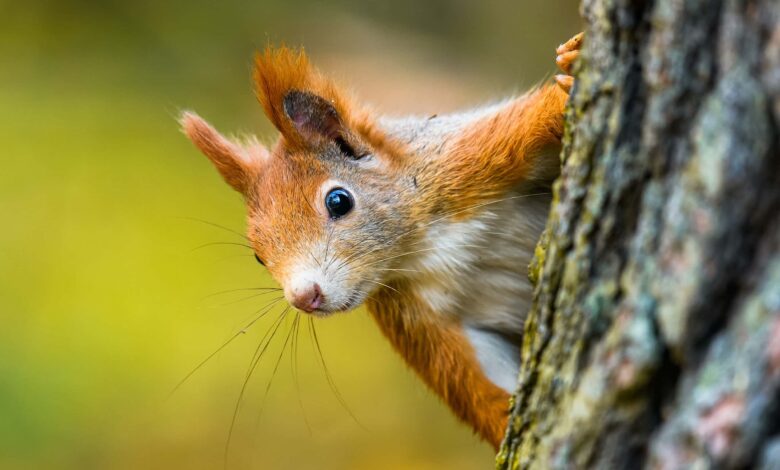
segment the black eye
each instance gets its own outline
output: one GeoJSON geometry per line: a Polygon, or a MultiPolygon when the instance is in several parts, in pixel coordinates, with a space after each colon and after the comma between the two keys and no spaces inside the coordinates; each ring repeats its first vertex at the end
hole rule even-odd
{"type": "Polygon", "coordinates": [[[265,266],[265,264],[261,258],[256,254],[254,256],[257,262],[261,265],[265,266]]]}
{"type": "Polygon", "coordinates": [[[346,190],[342,188],[335,188],[328,193],[325,198],[325,204],[332,219],[337,219],[347,214],[353,207],[354,203],[351,194],[346,190]]]}

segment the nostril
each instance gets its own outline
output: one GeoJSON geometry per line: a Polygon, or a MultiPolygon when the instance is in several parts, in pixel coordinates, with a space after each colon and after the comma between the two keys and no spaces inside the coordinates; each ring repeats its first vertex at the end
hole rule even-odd
{"type": "Polygon", "coordinates": [[[317,309],[321,306],[323,302],[323,298],[320,286],[316,283],[314,283],[313,288],[313,294],[310,301],[309,306],[312,311],[317,309]]]}
{"type": "Polygon", "coordinates": [[[324,297],[320,287],[317,283],[313,283],[308,288],[297,291],[292,303],[297,308],[306,312],[310,313],[322,306],[324,302],[324,297]]]}

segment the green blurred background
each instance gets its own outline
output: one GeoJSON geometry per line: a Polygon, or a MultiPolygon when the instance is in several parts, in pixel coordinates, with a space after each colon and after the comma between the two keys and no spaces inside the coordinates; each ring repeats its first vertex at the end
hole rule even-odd
{"type": "MultiPolygon", "coordinates": [[[[175,116],[181,108],[193,108],[226,132],[255,132],[267,142],[275,137],[254,99],[249,78],[252,52],[270,42],[305,46],[314,62],[386,113],[441,113],[494,99],[535,84],[554,73],[554,47],[579,30],[577,7],[573,0],[401,1],[151,1],[1,1],[0,6],[0,389],[0,468],[219,468],[239,390],[255,346],[276,316],[269,314],[219,353],[169,398],[169,392],[184,375],[246,323],[266,300],[241,291],[210,296],[223,290],[273,285],[244,247],[200,244],[242,241],[229,232],[193,220],[200,219],[243,231],[243,204],[176,128],[175,116]]],[[[286,321],[250,382],[230,446],[228,468],[491,468],[492,451],[455,420],[393,353],[364,311],[315,322],[330,372],[360,425],[343,408],[331,390],[306,328],[299,331],[297,380],[288,346],[267,397],[265,391],[291,323],[286,321]]]]}

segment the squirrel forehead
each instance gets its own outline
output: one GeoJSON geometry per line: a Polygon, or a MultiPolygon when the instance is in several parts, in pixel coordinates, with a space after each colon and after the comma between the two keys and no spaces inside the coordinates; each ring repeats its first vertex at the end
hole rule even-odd
{"type": "Polygon", "coordinates": [[[257,226],[258,236],[264,232],[274,232],[289,224],[298,225],[303,221],[322,217],[324,213],[320,210],[323,186],[327,181],[335,179],[335,175],[344,176],[344,172],[339,170],[336,166],[325,161],[312,152],[275,152],[260,173],[252,189],[251,195],[247,199],[250,221],[257,226]]]}
{"type": "Polygon", "coordinates": [[[272,193],[289,186],[297,189],[318,189],[328,179],[344,180],[356,183],[366,177],[356,166],[353,162],[348,162],[345,156],[340,153],[337,147],[324,141],[319,145],[309,148],[302,149],[288,146],[286,141],[282,136],[274,147],[271,158],[267,160],[261,174],[259,185],[264,191],[259,192],[272,193]]]}
{"type": "Polygon", "coordinates": [[[262,212],[277,206],[295,206],[312,197],[330,176],[332,172],[325,163],[312,154],[304,153],[279,154],[275,152],[273,156],[269,158],[261,172],[254,188],[254,194],[248,200],[249,204],[260,207],[250,207],[250,210],[258,209],[262,212]]]}

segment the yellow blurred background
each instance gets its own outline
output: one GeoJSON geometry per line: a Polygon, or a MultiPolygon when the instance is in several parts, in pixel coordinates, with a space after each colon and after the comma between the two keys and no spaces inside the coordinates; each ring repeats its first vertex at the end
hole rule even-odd
{"type": "MultiPolygon", "coordinates": [[[[268,142],[275,137],[253,96],[250,80],[251,53],[270,42],[305,46],[314,62],[388,113],[443,113],[523,90],[554,73],[554,47],[580,29],[574,0],[332,1],[177,1],[1,0],[0,5],[0,447],[0,468],[220,469],[232,417],[254,348],[276,318],[278,308],[255,324],[212,359],[169,397],[177,382],[242,327],[267,300],[246,290],[212,295],[226,290],[274,285],[246,248],[214,242],[242,242],[238,236],[193,218],[243,231],[243,202],[180,133],[174,118],[183,107],[195,109],[225,132],[254,132],[268,142]]],[[[492,451],[455,420],[394,354],[363,310],[315,322],[330,373],[359,425],[342,406],[328,383],[304,318],[293,355],[290,340],[267,395],[266,390],[294,317],[289,314],[249,382],[228,451],[228,468],[414,469],[492,467],[492,451]]]]}

